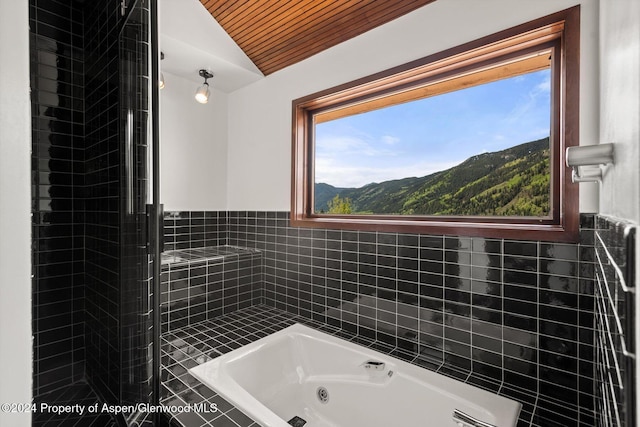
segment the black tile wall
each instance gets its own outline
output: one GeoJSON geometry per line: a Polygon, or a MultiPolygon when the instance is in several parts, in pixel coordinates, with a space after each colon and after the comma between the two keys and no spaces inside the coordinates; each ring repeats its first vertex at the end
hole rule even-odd
{"type": "Polygon", "coordinates": [[[119,111],[118,36],[120,17],[119,8],[112,2],[101,1],[85,3],[85,86],[86,90],[85,113],[85,213],[86,217],[85,232],[86,334],[87,359],[86,364],[87,376],[108,402],[116,402],[119,395],[121,366],[119,337],[120,293],[119,283],[120,267],[120,218],[119,201],[120,157],[118,119],[119,111]]]}
{"type": "Polygon", "coordinates": [[[635,294],[628,289],[635,289],[636,226],[627,222],[608,217],[598,216],[596,223],[596,281],[595,285],[596,337],[595,355],[596,377],[596,408],[598,426],[635,426],[637,418],[635,400],[635,362],[633,358],[625,354],[625,350],[630,353],[637,352],[634,338],[636,317],[635,308],[635,294]]]}
{"type": "Polygon", "coordinates": [[[226,246],[217,247],[199,247],[188,250],[174,250],[165,252],[166,263],[162,265],[161,280],[161,320],[163,333],[239,310],[263,302],[262,269],[262,257],[260,251],[226,246]]]}
{"type": "Polygon", "coordinates": [[[84,30],[82,13],[74,8],[73,2],[54,2],[46,0],[29,0],[32,119],[32,164],[33,300],[34,366],[33,396],[51,392],[79,380],[84,374],[85,347],[84,342],[84,265],[84,209],[82,197],[84,182],[84,72],[82,35],[84,30]]]}
{"type": "MultiPolygon", "coordinates": [[[[259,249],[263,255],[265,304],[387,344],[410,353],[417,353],[436,364],[471,373],[481,381],[497,381],[514,390],[538,395],[536,410],[530,420],[532,425],[590,426],[594,424],[593,360],[594,354],[594,215],[582,215],[580,244],[560,244],[548,242],[312,229],[290,227],[288,212],[209,212],[196,214],[210,219],[208,224],[227,245],[259,249]]],[[[165,231],[187,246],[193,241],[200,243],[202,238],[188,238],[191,225],[174,220],[165,222],[165,231]]]]}
{"type": "Polygon", "coordinates": [[[166,212],[164,219],[164,250],[169,250],[208,247],[222,246],[226,245],[226,212],[211,212],[195,211],[187,212],[166,212]]]}

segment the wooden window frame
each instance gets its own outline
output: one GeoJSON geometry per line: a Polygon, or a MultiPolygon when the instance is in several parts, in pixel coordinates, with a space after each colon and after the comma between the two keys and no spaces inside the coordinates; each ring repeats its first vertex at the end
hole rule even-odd
{"type": "MultiPolygon", "coordinates": [[[[564,166],[566,147],[579,145],[579,85],[580,7],[576,6],[535,20],[373,75],[297,99],[293,101],[291,225],[302,227],[411,233],[456,235],[566,242],[577,242],[579,229],[578,185],[571,182],[571,170],[564,166]],[[550,156],[551,182],[551,211],[549,217],[448,216],[356,215],[321,214],[313,212],[314,168],[314,127],[316,118],[319,122],[367,110],[367,106],[362,103],[390,97],[411,99],[437,85],[443,85],[462,76],[501,66],[514,58],[548,48],[553,50],[552,60],[550,156]]],[[[465,87],[461,84],[455,90],[465,87]]],[[[446,89],[435,93],[450,91],[446,89]]]]}

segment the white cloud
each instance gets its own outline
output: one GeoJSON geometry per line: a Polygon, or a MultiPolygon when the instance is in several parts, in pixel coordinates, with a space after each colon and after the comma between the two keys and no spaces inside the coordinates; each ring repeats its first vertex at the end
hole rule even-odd
{"type": "Polygon", "coordinates": [[[394,145],[400,142],[400,138],[388,135],[385,135],[381,137],[381,141],[386,144],[389,145],[394,145]]]}
{"type": "Polygon", "coordinates": [[[534,93],[543,93],[547,94],[550,93],[551,87],[550,77],[551,76],[547,75],[544,81],[535,86],[534,93]]]}
{"type": "Polygon", "coordinates": [[[543,79],[529,90],[522,102],[519,103],[508,115],[505,119],[505,122],[510,123],[514,123],[520,121],[535,109],[540,101],[550,96],[551,84],[550,77],[550,73],[545,73],[543,79]]]}
{"type": "Polygon", "coordinates": [[[385,167],[376,167],[352,165],[343,164],[334,158],[316,157],[315,167],[316,175],[315,181],[330,184],[337,187],[350,187],[358,188],[370,183],[376,182],[377,183],[385,181],[410,177],[422,177],[438,171],[442,171],[454,166],[461,162],[425,162],[408,165],[397,165],[385,167]]]}
{"type": "Polygon", "coordinates": [[[359,138],[344,136],[337,137],[328,137],[318,138],[316,145],[316,151],[337,153],[348,152],[365,149],[369,146],[366,142],[359,138]]]}
{"type": "Polygon", "coordinates": [[[347,136],[327,137],[318,138],[316,142],[316,156],[328,154],[332,156],[353,156],[357,158],[362,156],[375,157],[387,157],[397,155],[396,151],[384,148],[379,148],[365,139],[347,136]]]}

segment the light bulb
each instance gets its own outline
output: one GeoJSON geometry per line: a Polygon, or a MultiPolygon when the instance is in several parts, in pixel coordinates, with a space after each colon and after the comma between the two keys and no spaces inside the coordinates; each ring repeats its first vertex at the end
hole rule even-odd
{"type": "Polygon", "coordinates": [[[208,99],[210,94],[209,87],[208,83],[204,83],[203,85],[199,87],[195,95],[195,99],[200,103],[204,104],[208,102],[208,99]]]}

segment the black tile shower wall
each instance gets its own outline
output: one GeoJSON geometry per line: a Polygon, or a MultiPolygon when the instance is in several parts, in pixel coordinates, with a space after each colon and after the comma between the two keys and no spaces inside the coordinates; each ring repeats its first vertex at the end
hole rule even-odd
{"type": "Polygon", "coordinates": [[[259,249],[263,254],[265,303],[295,314],[379,340],[449,365],[500,381],[507,385],[529,392],[539,393],[535,415],[531,421],[536,425],[552,426],[593,425],[594,289],[594,215],[582,215],[580,244],[564,244],[530,241],[293,228],[289,226],[289,212],[227,212],[227,244],[259,249]]]}
{"type": "MultiPolygon", "coordinates": [[[[120,3],[107,0],[93,1],[30,0],[30,37],[33,135],[32,158],[34,378],[34,396],[43,395],[84,378],[96,388],[97,394],[112,404],[120,399],[141,402],[148,393],[151,373],[148,347],[126,334],[136,328],[140,317],[131,311],[143,309],[150,319],[151,311],[136,304],[123,283],[122,265],[129,261],[121,252],[124,231],[121,204],[121,157],[119,128],[120,98],[119,35],[121,27],[120,3]],[[130,382],[131,370],[140,377],[130,382]],[[135,354],[127,345],[135,346],[135,354]]],[[[147,1],[135,2],[142,16],[148,16],[147,1]]],[[[136,112],[144,121],[149,111],[144,111],[136,104],[136,112]]],[[[135,337],[151,338],[149,328],[135,337]]],[[[147,187],[144,177],[136,181],[139,187],[147,187]]],[[[133,25],[145,31],[139,18],[133,25]]],[[[144,84],[146,74],[137,81],[144,84]]],[[[145,173],[139,166],[135,173],[145,173]]],[[[145,39],[139,41],[147,47],[145,39]]],[[[144,62],[136,60],[138,66],[144,62]]]]}
{"type": "Polygon", "coordinates": [[[84,374],[84,302],[83,275],[84,243],[83,239],[84,209],[82,198],[84,165],[84,112],[83,17],[72,2],[58,2],[47,0],[29,0],[32,118],[32,161],[33,303],[34,363],[33,390],[34,396],[42,395],[79,380],[84,374]]]}
{"type": "Polygon", "coordinates": [[[636,287],[635,276],[636,226],[631,223],[599,215],[596,226],[596,281],[595,285],[596,305],[596,346],[595,353],[596,373],[596,410],[598,426],[635,426],[637,417],[635,403],[635,360],[627,353],[637,353],[634,339],[636,316],[634,305],[635,296],[632,290],[636,287]]]}
{"type": "Polygon", "coordinates": [[[98,1],[85,3],[85,84],[86,92],[85,111],[86,115],[85,134],[85,204],[86,226],[85,230],[86,336],[86,370],[88,379],[108,402],[117,402],[120,390],[120,371],[121,367],[119,335],[120,303],[120,252],[120,212],[119,207],[120,159],[118,119],[119,113],[119,55],[118,36],[120,19],[119,2],[98,1]]]}

